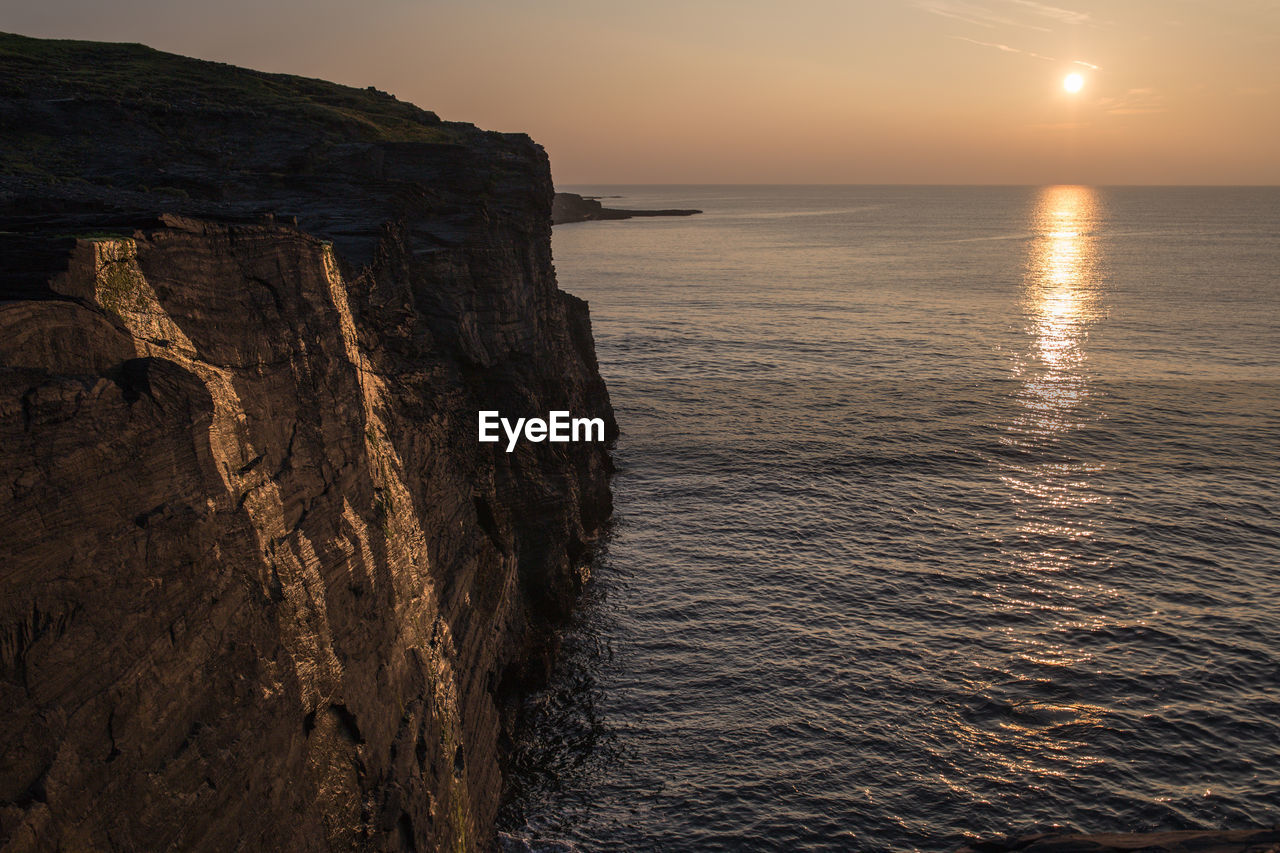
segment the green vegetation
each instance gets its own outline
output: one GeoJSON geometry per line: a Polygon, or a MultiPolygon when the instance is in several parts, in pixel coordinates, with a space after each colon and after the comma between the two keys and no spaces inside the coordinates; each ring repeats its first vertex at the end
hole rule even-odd
{"type": "Polygon", "coordinates": [[[194,102],[247,110],[267,110],[283,119],[330,126],[346,136],[356,135],[367,140],[446,141],[449,129],[432,114],[372,88],[362,90],[313,79],[253,71],[226,64],[181,57],[136,44],[37,39],[0,33],[0,66],[6,94],[21,92],[33,98],[46,86],[62,91],[47,94],[122,102],[134,102],[162,110],[177,104],[194,102]]]}
{"type": "Polygon", "coordinates": [[[452,840],[452,849],[458,853],[465,853],[468,849],[467,817],[465,805],[461,794],[457,789],[457,782],[450,785],[449,792],[451,801],[451,809],[455,834],[452,840]]]}
{"type": "Polygon", "coordinates": [[[120,134],[126,129],[109,127],[112,117],[166,141],[172,147],[210,158],[228,155],[229,140],[255,135],[285,134],[317,144],[385,141],[449,143],[472,130],[469,126],[442,122],[433,114],[374,89],[358,89],[292,75],[272,74],[169,54],[137,44],[35,39],[0,32],[0,107],[5,100],[40,104],[31,114],[39,116],[33,126],[6,126],[6,144],[0,151],[0,173],[52,176],[78,176],[86,157],[94,155],[94,133],[120,134]],[[54,139],[49,127],[39,127],[45,120],[70,122],[75,134],[60,126],[54,139]],[[96,126],[79,126],[84,116],[96,126]]]}

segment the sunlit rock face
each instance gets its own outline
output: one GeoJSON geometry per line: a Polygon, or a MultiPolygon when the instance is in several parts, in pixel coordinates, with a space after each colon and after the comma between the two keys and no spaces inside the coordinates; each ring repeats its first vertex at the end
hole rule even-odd
{"type": "MultiPolygon", "coordinates": [[[[611,509],[604,444],[522,444],[512,453],[476,442],[477,410],[569,411],[615,423],[596,365],[586,304],[557,289],[549,251],[551,182],[545,154],[528,140],[450,124],[441,142],[307,136],[314,129],[263,113],[252,123],[216,99],[172,104],[158,120],[126,94],[101,102],[93,91],[52,99],[74,83],[39,65],[42,42],[20,41],[30,56],[16,66],[0,112],[56,135],[74,152],[96,134],[111,182],[59,181],[48,162],[1,178],[0,446],[8,488],[0,493],[0,726],[0,849],[476,849],[488,846],[501,790],[501,750],[511,697],[544,667],[556,624],[574,604],[594,541],[611,509]],[[119,146],[167,121],[219,127],[229,176],[217,195],[148,193],[155,170],[216,178],[218,164],[168,148],[162,167],[135,144],[136,174],[119,146]],[[267,139],[275,152],[310,151],[306,174],[267,178],[274,154],[255,161],[267,139]]],[[[198,75],[206,65],[146,51],[139,56],[198,75]]],[[[211,65],[218,76],[250,73],[211,65]]]]}

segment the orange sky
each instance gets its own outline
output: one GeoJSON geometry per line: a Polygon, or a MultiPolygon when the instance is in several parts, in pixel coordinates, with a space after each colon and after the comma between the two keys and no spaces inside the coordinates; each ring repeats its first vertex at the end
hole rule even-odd
{"type": "Polygon", "coordinates": [[[1273,0],[1132,0],[1109,3],[1041,0],[628,0],[471,0],[465,3],[412,0],[226,0],[198,5],[167,0],[49,0],[22,3],[0,0],[0,29],[36,36],[140,41],[168,51],[387,90],[451,119],[528,133],[547,147],[558,183],[913,183],[1280,184],[1280,2],[1273,0]],[[1060,83],[1073,70],[1085,76],[1084,90],[1070,96],[1060,83]]]}

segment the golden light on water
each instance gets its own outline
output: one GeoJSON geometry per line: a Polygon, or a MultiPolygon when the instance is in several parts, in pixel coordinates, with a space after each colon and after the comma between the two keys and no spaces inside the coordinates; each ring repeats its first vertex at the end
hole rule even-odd
{"type": "MultiPolygon", "coordinates": [[[[1002,481],[1012,492],[1020,543],[1011,553],[1014,564],[1023,571],[1026,585],[1016,598],[1034,600],[1037,608],[1053,612],[1066,621],[1079,619],[1082,605],[1108,592],[1095,584],[1072,584],[1076,571],[1090,565],[1071,543],[1086,541],[1096,535],[1095,509],[1110,500],[1097,484],[1104,467],[1096,460],[1058,452],[1059,444],[1097,417],[1088,353],[1089,333],[1103,315],[1104,303],[1097,239],[1101,218],[1101,201],[1095,189],[1082,186],[1054,186],[1040,190],[1030,212],[1031,239],[1028,250],[1021,299],[1027,341],[1013,368],[1020,385],[1015,393],[1019,412],[1008,426],[1009,443],[1034,453],[1022,461],[1008,462],[1002,481]],[[1057,579],[1046,587],[1049,575],[1057,579]]],[[[1039,660],[1055,659],[1068,651],[1034,643],[1025,652],[1039,660]]],[[[1026,610],[1027,604],[1011,605],[1026,610]]]]}
{"type": "Polygon", "coordinates": [[[1085,342],[1097,312],[1095,229],[1098,203],[1094,189],[1080,186],[1056,186],[1041,190],[1032,219],[1033,238],[1023,296],[1024,308],[1030,320],[1033,344],[1024,375],[1024,399],[1033,416],[1032,426],[1035,432],[1059,432],[1071,423],[1071,414],[1087,395],[1085,342]]]}
{"type": "Polygon", "coordinates": [[[1015,651],[994,665],[989,679],[975,685],[975,691],[1005,706],[997,724],[960,722],[962,740],[972,741],[974,750],[990,755],[997,774],[1033,772],[1041,776],[1070,776],[1104,760],[1088,737],[1106,715],[1106,709],[1090,703],[1046,698],[1038,687],[1053,682],[1055,670],[1072,670],[1088,664],[1092,653],[1064,640],[1073,631],[1096,628],[1093,606],[1117,592],[1096,574],[1106,559],[1089,544],[1100,534],[1099,510],[1111,500],[1100,482],[1106,467],[1075,444],[1071,435],[1099,418],[1089,358],[1089,335],[1105,311],[1098,243],[1102,206],[1098,192],[1084,186],[1053,186],[1040,190],[1029,209],[1029,240],[1020,297],[1021,324],[1025,337],[1014,353],[1012,415],[1004,424],[1004,442],[1019,452],[1000,459],[1001,481],[1015,520],[1012,536],[1002,544],[1000,573],[981,594],[1009,624],[1006,634],[1015,651]],[[1026,623],[1054,625],[1053,631],[1020,629],[1026,623]]]}

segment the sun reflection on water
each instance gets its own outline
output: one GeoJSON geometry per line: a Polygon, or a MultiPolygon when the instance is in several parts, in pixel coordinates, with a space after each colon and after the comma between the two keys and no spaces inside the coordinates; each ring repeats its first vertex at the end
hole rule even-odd
{"type": "Polygon", "coordinates": [[[1009,626],[1010,656],[990,661],[991,671],[974,687],[999,712],[992,718],[958,722],[965,735],[992,753],[995,773],[1045,777],[1070,773],[1099,760],[1089,741],[1105,712],[1087,701],[1047,700],[1060,673],[1089,666],[1090,653],[1061,640],[1077,626],[1101,619],[1098,606],[1116,594],[1107,583],[1098,518],[1109,498],[1100,485],[1103,468],[1097,460],[1082,456],[1071,435],[1099,418],[1088,355],[1088,337],[1106,310],[1097,242],[1102,210],[1097,191],[1082,186],[1054,186],[1039,191],[1030,214],[1031,237],[1019,301],[1027,342],[1014,356],[1012,410],[1002,425],[1002,442],[1016,453],[998,457],[999,478],[1012,510],[1009,535],[1001,552],[1003,567],[990,586],[978,593],[1009,626]]]}
{"type": "Polygon", "coordinates": [[[1020,562],[1038,573],[1058,573],[1080,563],[1082,554],[1058,548],[1062,541],[1083,541],[1094,534],[1093,508],[1107,499],[1095,485],[1100,469],[1095,461],[1061,453],[1056,449],[1068,435],[1096,418],[1087,348],[1089,330],[1100,318],[1104,308],[1096,242],[1101,208],[1095,189],[1081,186],[1055,186],[1040,190],[1031,215],[1032,237],[1020,300],[1030,341],[1015,363],[1013,374],[1018,380],[1016,413],[1006,427],[1006,442],[1031,454],[1016,462],[1006,462],[1001,480],[1012,493],[1021,547],[1020,562]],[[1047,538],[1055,540],[1054,548],[1041,548],[1047,538]]]}
{"type": "Polygon", "coordinates": [[[1023,378],[1022,398],[1026,411],[1019,425],[1034,437],[1050,437],[1076,425],[1073,415],[1087,398],[1088,384],[1085,344],[1089,327],[1098,319],[1099,303],[1096,270],[1095,230],[1099,207],[1094,189],[1078,186],[1056,186],[1041,190],[1031,222],[1035,236],[1029,255],[1023,295],[1024,311],[1030,320],[1034,346],[1019,370],[1023,378]]]}

